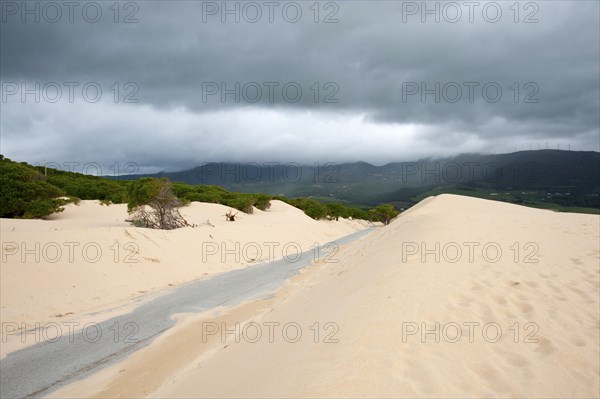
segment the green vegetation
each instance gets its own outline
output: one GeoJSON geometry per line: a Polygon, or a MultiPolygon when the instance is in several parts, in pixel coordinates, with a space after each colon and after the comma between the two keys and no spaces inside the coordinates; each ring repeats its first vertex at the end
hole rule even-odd
{"type": "Polygon", "coordinates": [[[65,196],[65,192],[59,188],[49,183],[44,176],[28,164],[14,162],[7,158],[0,156],[0,217],[11,218],[41,218],[63,210],[62,206],[70,201],[59,197],[65,196]]]}
{"type": "Polygon", "coordinates": [[[345,218],[349,217],[350,215],[350,211],[349,213],[348,208],[338,203],[328,203],[330,204],[326,204],[327,211],[329,216],[333,218],[337,221],[340,217],[345,218]]]}
{"type": "Polygon", "coordinates": [[[151,205],[159,193],[165,194],[165,189],[174,196],[168,200],[179,200],[178,206],[194,201],[222,204],[246,213],[252,213],[254,207],[263,211],[269,209],[271,200],[278,199],[302,210],[310,217],[316,219],[331,218],[337,220],[341,217],[384,222],[389,219],[385,212],[352,207],[328,200],[326,204],[313,198],[290,198],[259,193],[243,193],[231,192],[218,186],[210,185],[192,185],[148,177],[143,177],[137,180],[117,180],[48,168],[31,166],[26,163],[18,163],[0,155],[0,181],[2,189],[0,193],[0,217],[11,218],[41,218],[63,210],[62,206],[70,202],[77,203],[80,199],[89,200],[99,200],[102,205],[127,203],[129,212],[143,205],[151,205]]]}
{"type": "MultiPolygon", "coordinates": [[[[130,212],[137,207],[150,204],[160,193],[166,186],[170,190],[170,185],[167,179],[141,178],[129,184],[127,192],[128,200],[128,211],[130,212]]],[[[177,198],[173,194],[171,198],[177,198]]]]}
{"type": "Polygon", "coordinates": [[[316,220],[325,218],[328,214],[328,210],[327,206],[315,200],[308,198],[297,198],[293,199],[279,196],[273,198],[287,203],[304,211],[307,215],[316,220]]]}
{"type": "Polygon", "coordinates": [[[399,213],[393,205],[388,204],[384,204],[376,207],[372,210],[378,219],[384,223],[384,225],[388,225],[392,219],[396,217],[399,213]]]}
{"type": "Polygon", "coordinates": [[[132,215],[131,222],[136,226],[166,230],[171,230],[189,225],[179,212],[179,207],[183,206],[183,202],[179,200],[173,192],[171,184],[167,178],[158,179],[150,178],[142,178],[133,182],[128,189],[128,210],[132,215]]]}
{"type": "Polygon", "coordinates": [[[311,198],[290,198],[279,196],[273,197],[273,199],[280,200],[304,211],[309,216],[314,219],[331,218],[337,220],[341,217],[365,220],[373,222],[385,222],[390,220],[399,214],[393,205],[382,205],[377,208],[369,210],[346,206],[338,203],[332,203],[324,204],[311,198]],[[387,212],[382,212],[383,208],[387,212]],[[393,217],[391,214],[393,210],[393,217]]]}
{"type": "Polygon", "coordinates": [[[47,183],[59,188],[70,196],[85,200],[106,200],[115,203],[123,203],[127,202],[127,188],[130,182],[111,180],[102,177],[58,170],[50,168],[41,167],[35,167],[41,174],[45,175],[47,183]]]}
{"type": "Polygon", "coordinates": [[[173,189],[176,196],[183,200],[213,203],[219,203],[236,209],[246,213],[253,213],[253,206],[264,211],[270,207],[271,196],[264,194],[232,193],[218,186],[202,185],[194,186],[182,183],[172,183],[173,189]]]}

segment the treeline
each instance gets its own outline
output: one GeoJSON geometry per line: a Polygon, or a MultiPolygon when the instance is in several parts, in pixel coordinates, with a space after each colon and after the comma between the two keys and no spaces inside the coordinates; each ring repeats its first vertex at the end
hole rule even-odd
{"type": "MultiPolygon", "coordinates": [[[[193,186],[183,183],[172,183],[172,187],[173,191],[178,198],[184,201],[193,201],[222,204],[246,213],[253,213],[253,206],[264,211],[270,207],[270,202],[272,196],[265,194],[255,194],[230,192],[218,186],[202,185],[193,186]]],[[[153,179],[151,178],[142,178],[145,179],[153,179]]]]}
{"type": "Polygon", "coordinates": [[[329,203],[325,204],[313,199],[307,198],[297,198],[291,199],[286,197],[276,196],[272,198],[280,200],[304,211],[309,216],[314,219],[332,218],[336,220],[339,218],[349,218],[366,220],[376,222],[382,222],[388,225],[390,221],[400,213],[390,204],[381,205],[369,210],[345,206],[337,203],[329,203]]]}
{"type": "MultiPolygon", "coordinates": [[[[128,203],[132,192],[152,182],[153,178],[144,178],[132,181],[123,181],[41,167],[35,167],[23,162],[16,162],[0,155],[0,217],[9,218],[40,218],[63,210],[63,205],[80,200],[98,200],[106,204],[115,203],[128,203]]],[[[267,210],[270,206],[270,201],[274,199],[283,201],[302,210],[312,219],[334,218],[352,218],[387,223],[399,213],[390,205],[382,205],[370,210],[348,207],[337,203],[326,204],[307,198],[290,198],[265,194],[243,193],[230,192],[218,186],[196,185],[175,182],[170,184],[173,192],[183,203],[195,201],[221,204],[246,213],[252,213],[254,207],[261,210],[267,210]]]]}

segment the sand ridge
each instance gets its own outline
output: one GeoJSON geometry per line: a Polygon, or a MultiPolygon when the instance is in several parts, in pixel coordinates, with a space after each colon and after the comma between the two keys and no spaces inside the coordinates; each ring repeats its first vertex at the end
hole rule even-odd
{"type": "MultiPolygon", "coordinates": [[[[138,381],[138,387],[149,387],[144,394],[154,397],[558,397],[598,397],[600,390],[599,241],[600,219],[593,215],[566,214],[465,197],[441,194],[400,217],[391,224],[344,248],[337,263],[321,263],[294,280],[270,302],[235,310],[229,315],[202,315],[204,322],[226,319],[230,329],[235,322],[280,323],[273,341],[265,338],[255,342],[226,335],[222,343],[202,352],[177,370],[165,368],[159,388],[149,380],[138,381]],[[301,328],[301,338],[282,335],[283,326],[294,323],[301,328]],[[450,250],[458,248],[463,251],[460,257],[450,250]]],[[[104,391],[119,396],[118,379],[107,386],[91,377],[55,393],[57,397],[102,396],[104,391]]],[[[200,338],[207,324],[199,324],[199,315],[171,330],[169,339],[157,340],[152,351],[160,352],[162,345],[182,343],[180,351],[186,351],[184,336],[200,338]]],[[[151,364],[160,371],[162,366],[148,354],[152,346],[137,353],[136,362],[151,364]]],[[[122,363],[135,368],[133,356],[122,363]]]]}

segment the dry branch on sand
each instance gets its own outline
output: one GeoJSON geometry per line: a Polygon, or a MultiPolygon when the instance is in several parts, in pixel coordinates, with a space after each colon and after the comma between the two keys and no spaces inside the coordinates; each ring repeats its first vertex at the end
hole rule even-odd
{"type": "Polygon", "coordinates": [[[235,218],[238,213],[237,211],[234,215],[233,210],[229,210],[224,216],[226,217],[226,221],[235,221],[235,218]]]}

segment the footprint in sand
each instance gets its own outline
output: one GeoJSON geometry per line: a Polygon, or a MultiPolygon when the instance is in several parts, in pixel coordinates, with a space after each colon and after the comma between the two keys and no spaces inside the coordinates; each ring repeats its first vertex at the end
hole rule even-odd
{"type": "Polygon", "coordinates": [[[547,355],[556,351],[555,347],[551,340],[545,337],[540,336],[535,338],[538,340],[538,343],[531,343],[531,345],[535,345],[535,347],[534,351],[543,355],[547,355]]]}
{"type": "Polygon", "coordinates": [[[591,303],[595,302],[595,301],[591,299],[588,293],[580,289],[575,287],[571,287],[567,286],[567,290],[568,289],[574,293],[576,293],[581,299],[582,300],[587,303],[591,303]]]}
{"type": "Polygon", "coordinates": [[[506,305],[507,303],[506,299],[502,296],[494,296],[493,298],[496,304],[501,305],[506,305]]]}
{"type": "MultiPolygon", "coordinates": [[[[584,269],[580,269],[581,274],[583,275],[585,280],[592,280],[596,278],[596,276],[594,273],[588,272],[588,271],[584,269]]],[[[597,287],[597,280],[593,285],[597,287]]]]}
{"type": "Polygon", "coordinates": [[[538,288],[538,284],[536,282],[530,281],[526,281],[525,284],[530,287],[533,288],[538,288]]]}
{"type": "Polygon", "coordinates": [[[508,364],[512,366],[521,367],[525,367],[529,365],[530,364],[529,360],[525,357],[521,355],[514,353],[510,353],[504,354],[502,357],[504,361],[508,364]]]}
{"type": "Polygon", "coordinates": [[[559,287],[558,287],[552,283],[551,282],[547,282],[546,285],[549,288],[555,293],[558,294],[562,294],[562,289],[559,287]]]}
{"type": "Polygon", "coordinates": [[[578,347],[582,347],[586,346],[586,341],[579,337],[572,337],[570,340],[572,344],[578,347]]]}
{"type": "MultiPolygon", "coordinates": [[[[573,292],[580,295],[585,294],[585,292],[578,288],[571,286],[567,286],[567,290],[568,289],[573,292]]],[[[569,283],[572,284],[574,283],[569,283]]]]}
{"type": "Polygon", "coordinates": [[[521,302],[517,303],[518,306],[520,311],[523,313],[528,314],[526,313],[531,313],[535,310],[534,309],[530,304],[526,302],[520,301],[521,302]]]}

